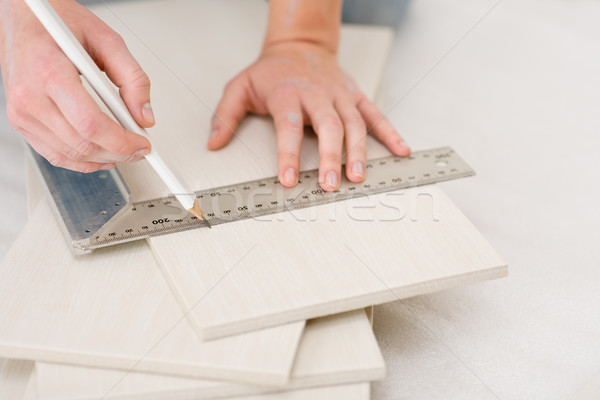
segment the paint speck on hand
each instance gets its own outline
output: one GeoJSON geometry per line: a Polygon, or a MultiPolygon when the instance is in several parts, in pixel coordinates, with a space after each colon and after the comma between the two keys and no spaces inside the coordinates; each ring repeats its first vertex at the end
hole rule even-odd
{"type": "Polygon", "coordinates": [[[284,21],[286,26],[289,27],[294,23],[294,16],[296,12],[299,0],[292,0],[288,5],[288,7],[284,21]]]}
{"type": "Polygon", "coordinates": [[[298,114],[297,114],[293,112],[289,112],[287,115],[287,120],[291,123],[297,127],[301,127],[301,120],[298,114]]]}

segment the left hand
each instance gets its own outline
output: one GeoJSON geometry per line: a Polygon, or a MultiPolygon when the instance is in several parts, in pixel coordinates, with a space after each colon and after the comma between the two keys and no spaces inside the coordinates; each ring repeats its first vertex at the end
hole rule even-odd
{"type": "Polygon", "coordinates": [[[366,135],[371,134],[385,145],[396,155],[405,156],[410,155],[410,148],[382,113],[356,86],[353,80],[339,67],[335,53],[317,44],[300,41],[288,41],[275,43],[265,47],[258,60],[231,80],[227,85],[212,121],[211,135],[208,144],[209,149],[215,150],[224,146],[230,141],[240,122],[247,112],[259,114],[271,114],[274,120],[277,137],[278,159],[278,176],[283,185],[289,187],[295,186],[298,180],[303,125],[312,125],[318,137],[319,146],[319,181],[322,188],[327,191],[337,190],[340,184],[343,146],[345,142],[346,176],[351,182],[364,181],[366,170],[366,135]]]}

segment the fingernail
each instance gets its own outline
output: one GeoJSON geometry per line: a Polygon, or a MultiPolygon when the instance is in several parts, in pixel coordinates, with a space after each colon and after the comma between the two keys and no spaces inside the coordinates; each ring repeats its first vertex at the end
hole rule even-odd
{"type": "Polygon", "coordinates": [[[405,155],[406,155],[410,154],[411,150],[407,143],[403,140],[399,139],[397,143],[398,143],[398,145],[401,149],[404,154],[405,155]]]}
{"type": "Polygon", "coordinates": [[[136,162],[142,160],[145,156],[149,154],[149,150],[147,149],[142,149],[137,151],[124,161],[127,162],[136,162]]]}
{"type": "Polygon", "coordinates": [[[151,124],[154,124],[155,122],[154,114],[150,103],[148,102],[143,105],[142,110],[142,115],[145,121],[151,124]]]}
{"type": "Polygon", "coordinates": [[[100,170],[109,170],[114,168],[114,164],[103,164],[100,168],[100,170]]]}
{"type": "Polygon", "coordinates": [[[332,171],[329,171],[326,175],[326,184],[329,186],[333,188],[337,188],[338,184],[338,178],[336,173],[332,171]]]}
{"type": "Polygon", "coordinates": [[[284,179],[287,185],[292,186],[296,184],[297,182],[296,173],[294,168],[289,168],[285,171],[284,175],[284,179]]]}
{"type": "Polygon", "coordinates": [[[134,153],[134,156],[141,156],[143,157],[149,154],[150,152],[150,150],[146,148],[144,149],[139,150],[134,153]]]}
{"type": "Polygon", "coordinates": [[[351,170],[352,174],[359,177],[363,177],[364,175],[364,166],[362,162],[358,161],[352,165],[352,169],[351,170]]]}
{"type": "Polygon", "coordinates": [[[216,127],[212,129],[210,133],[210,137],[208,138],[212,138],[211,139],[217,135],[219,131],[216,127]]]}

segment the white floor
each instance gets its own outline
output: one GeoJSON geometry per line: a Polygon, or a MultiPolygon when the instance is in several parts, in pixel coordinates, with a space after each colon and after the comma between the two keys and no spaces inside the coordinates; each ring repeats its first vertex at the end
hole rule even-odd
{"type": "MultiPolygon", "coordinates": [[[[600,210],[598,206],[600,167],[596,154],[600,141],[600,3],[594,0],[463,0],[451,2],[417,0],[410,6],[406,20],[401,24],[381,92],[383,109],[390,110],[389,116],[416,150],[451,144],[479,172],[477,177],[444,184],[443,188],[510,264],[510,278],[376,307],[375,331],[387,362],[388,378],[373,385],[373,399],[567,399],[600,368],[600,210]]],[[[3,211],[0,226],[0,259],[5,253],[25,222],[23,162],[19,143],[7,125],[4,113],[0,118],[0,156],[3,162],[0,172],[0,207],[3,211]]]]}

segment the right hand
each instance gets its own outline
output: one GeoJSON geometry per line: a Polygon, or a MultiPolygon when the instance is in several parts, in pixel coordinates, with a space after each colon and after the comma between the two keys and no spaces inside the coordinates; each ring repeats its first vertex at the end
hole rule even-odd
{"type": "MultiPolygon", "coordinates": [[[[0,0],[0,64],[6,92],[8,118],[10,123],[34,149],[53,165],[82,172],[89,172],[113,168],[116,162],[138,161],[150,152],[151,145],[146,138],[126,130],[104,113],[82,85],[79,72],[64,54],[22,0],[0,0]]],[[[154,118],[150,104],[150,81],[128,50],[122,38],[87,9],[72,0],[53,0],[52,5],[97,64],[120,89],[120,93],[133,117],[140,126],[147,127],[154,125],[154,118]]]]}

